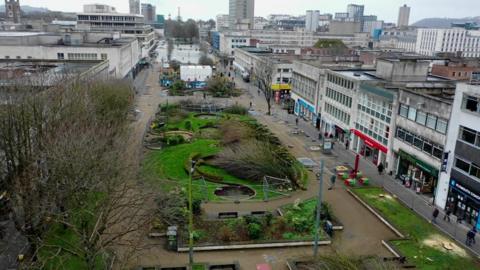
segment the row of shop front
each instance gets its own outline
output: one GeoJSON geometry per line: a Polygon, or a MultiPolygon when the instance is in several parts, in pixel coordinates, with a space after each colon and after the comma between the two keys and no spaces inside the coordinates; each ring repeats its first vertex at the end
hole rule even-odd
{"type": "MultiPolygon", "coordinates": [[[[372,162],[376,166],[382,163],[386,169],[387,158],[389,153],[393,155],[394,168],[391,175],[406,188],[412,189],[415,192],[424,196],[434,198],[439,177],[441,164],[440,161],[435,164],[429,163],[402,149],[396,151],[392,151],[386,146],[358,130],[354,129],[349,129],[341,126],[337,123],[321,116],[312,104],[298,97],[295,97],[295,114],[309,121],[312,125],[316,127],[323,136],[334,138],[336,142],[342,143],[347,146],[351,150],[372,162]]],[[[456,180],[453,176],[450,182],[446,206],[451,208],[453,214],[467,225],[476,226],[480,231],[480,194],[475,193],[473,190],[478,190],[456,180]]]]}

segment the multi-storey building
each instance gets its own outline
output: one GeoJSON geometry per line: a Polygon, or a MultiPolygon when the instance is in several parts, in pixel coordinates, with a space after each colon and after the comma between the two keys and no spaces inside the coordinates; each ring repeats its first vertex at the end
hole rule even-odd
{"type": "Polygon", "coordinates": [[[347,7],[347,9],[348,17],[353,19],[356,21],[360,21],[364,15],[364,5],[349,4],[347,7]]]}
{"type": "Polygon", "coordinates": [[[301,31],[288,31],[266,30],[252,30],[248,31],[228,31],[220,32],[220,51],[225,54],[233,55],[233,50],[235,47],[248,46],[254,46],[258,44],[265,47],[272,46],[281,46],[302,48],[303,47],[311,47],[320,39],[329,39],[342,40],[344,44],[350,47],[364,47],[368,46],[369,37],[367,33],[358,33],[350,35],[341,35],[320,33],[316,33],[301,31]]]}
{"type": "Polygon", "coordinates": [[[255,0],[229,0],[229,9],[230,29],[236,29],[237,24],[247,24],[249,29],[253,29],[254,23],[254,16],[255,0]]]}
{"type": "Polygon", "coordinates": [[[466,223],[475,226],[480,229],[480,133],[480,85],[462,83],[457,85],[452,110],[442,164],[440,179],[437,189],[435,203],[439,207],[450,207],[455,215],[466,223]]]}
{"type": "Polygon", "coordinates": [[[320,10],[308,10],[306,11],[305,26],[305,31],[312,32],[316,32],[319,25],[320,10]]]}
{"type": "Polygon", "coordinates": [[[453,28],[437,29],[422,28],[417,30],[418,33],[417,38],[415,52],[424,55],[434,56],[436,53],[449,52],[453,53],[462,52],[463,57],[471,58],[480,57],[480,30],[467,30],[466,28],[458,27],[453,28]]]}
{"type": "Polygon", "coordinates": [[[130,14],[141,14],[140,5],[140,0],[129,0],[129,10],[130,14]]]}
{"type": "Polygon", "coordinates": [[[123,14],[114,12],[114,8],[104,5],[84,5],[84,12],[77,14],[77,30],[95,32],[118,32],[124,37],[133,37],[137,38],[141,47],[143,57],[147,57],[154,46],[155,34],[154,30],[150,25],[146,25],[144,17],[142,15],[132,14],[123,14]],[[104,13],[102,12],[109,9],[110,13],[104,13]]]}
{"type": "Polygon", "coordinates": [[[410,10],[411,8],[405,4],[401,7],[399,9],[399,13],[398,17],[397,26],[399,28],[404,28],[409,26],[410,10]]]}
{"type": "Polygon", "coordinates": [[[453,101],[453,88],[448,91],[414,91],[400,88],[398,97],[399,108],[395,113],[397,114],[396,123],[395,136],[393,146],[393,150],[395,157],[395,177],[401,180],[402,184],[416,191],[416,192],[433,196],[438,182],[439,174],[446,141],[447,132],[453,101]]]}
{"type": "Polygon", "coordinates": [[[216,16],[216,31],[220,31],[227,30],[229,27],[229,15],[225,14],[220,14],[216,16]]]}
{"type": "Polygon", "coordinates": [[[108,72],[110,76],[118,78],[133,77],[136,75],[139,62],[141,58],[141,52],[136,38],[124,38],[116,36],[112,33],[99,32],[93,33],[84,32],[56,33],[51,34],[38,32],[0,32],[0,59],[22,59],[65,60],[108,60],[108,72]]]}
{"type": "Polygon", "coordinates": [[[156,7],[151,4],[146,3],[142,3],[141,6],[141,13],[144,17],[145,22],[154,22],[156,19],[156,7]]]}

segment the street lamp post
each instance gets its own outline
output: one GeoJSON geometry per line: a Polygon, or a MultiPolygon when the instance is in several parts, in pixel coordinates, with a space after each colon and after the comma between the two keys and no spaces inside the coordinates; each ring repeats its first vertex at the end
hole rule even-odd
{"type": "Polygon", "coordinates": [[[189,189],[188,193],[189,207],[189,230],[188,228],[189,234],[189,261],[190,265],[193,265],[194,261],[193,256],[193,209],[192,188],[193,184],[192,183],[193,179],[193,175],[195,168],[196,161],[192,159],[191,163],[191,167],[189,177],[189,189]]]}
{"type": "Polygon", "coordinates": [[[320,171],[317,175],[317,177],[319,181],[319,190],[317,206],[316,212],[315,231],[314,254],[314,258],[316,258],[318,254],[319,239],[320,221],[321,209],[322,203],[323,183],[323,182],[324,160],[320,160],[320,171]]]}

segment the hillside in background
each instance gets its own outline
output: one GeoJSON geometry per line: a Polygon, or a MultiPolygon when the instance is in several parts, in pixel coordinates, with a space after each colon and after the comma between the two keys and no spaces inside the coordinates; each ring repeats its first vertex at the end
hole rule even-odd
{"type": "MultiPolygon", "coordinates": [[[[50,11],[46,8],[33,7],[26,5],[21,5],[21,10],[25,13],[46,13],[50,11]]],[[[5,7],[4,5],[0,5],[0,12],[5,12],[5,7]]]]}
{"type": "Polygon", "coordinates": [[[429,18],[423,19],[413,24],[413,26],[419,27],[434,28],[441,28],[450,27],[452,23],[460,23],[471,22],[475,22],[480,25],[480,16],[476,17],[458,18],[429,18]]]}

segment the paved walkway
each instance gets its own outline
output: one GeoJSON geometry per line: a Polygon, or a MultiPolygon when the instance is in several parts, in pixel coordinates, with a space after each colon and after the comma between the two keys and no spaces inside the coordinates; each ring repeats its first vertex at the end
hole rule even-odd
{"type": "MultiPolygon", "coordinates": [[[[383,187],[386,190],[395,195],[405,204],[421,216],[430,221],[434,208],[431,200],[423,196],[417,194],[411,189],[405,188],[400,181],[389,175],[379,175],[376,167],[373,163],[363,157],[360,161],[360,170],[370,178],[372,185],[383,187]]],[[[451,217],[451,222],[444,221],[443,218],[446,213],[441,208],[439,217],[434,225],[445,233],[449,235],[465,248],[469,250],[480,257],[480,242],[470,247],[465,245],[466,235],[471,227],[457,222],[454,216],[451,217]]],[[[346,150],[343,144],[335,144],[333,152],[333,158],[337,164],[346,163],[353,167],[356,155],[353,151],[346,150]]],[[[298,128],[304,131],[309,137],[305,141],[306,145],[312,144],[310,138],[318,138],[318,130],[310,123],[300,119],[298,128]]],[[[296,117],[297,116],[288,114],[277,105],[274,108],[274,112],[271,118],[280,121],[284,121],[292,127],[296,117]]],[[[244,89],[250,89],[250,96],[254,101],[256,107],[262,108],[259,102],[265,103],[265,99],[259,99],[254,86],[250,85],[244,89]]],[[[332,156],[318,155],[322,158],[332,159],[332,156]]],[[[244,85],[241,81],[239,85],[244,85]]]]}

